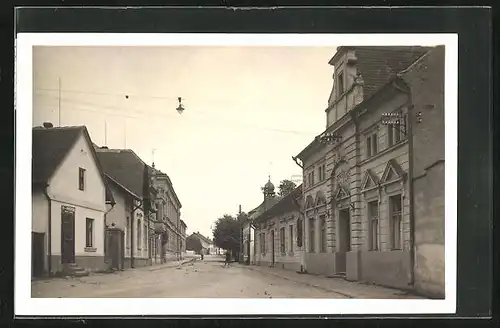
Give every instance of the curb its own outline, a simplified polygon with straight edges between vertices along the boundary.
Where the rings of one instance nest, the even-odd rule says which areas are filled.
[[[155,271],[169,268],[173,268],[181,266],[195,261],[196,259],[194,258],[180,263],[172,264],[167,264],[164,266],[152,268],[147,271]]]
[[[352,299],[356,298],[355,296],[334,290],[332,289],[326,288],[316,284],[305,282],[293,279],[274,273],[263,271],[249,267],[248,269],[254,271],[273,276],[286,280],[291,281],[302,284],[312,287],[320,289],[326,291],[335,293],[343,296],[347,298]]]

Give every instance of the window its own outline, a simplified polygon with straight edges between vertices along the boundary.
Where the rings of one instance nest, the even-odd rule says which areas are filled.
[[[373,201],[368,203],[368,214],[370,229],[370,248],[373,252],[374,251],[378,250],[378,223],[379,225],[378,218],[378,201]]]
[[[140,220],[138,220],[137,223],[137,250],[141,250],[141,227]]]
[[[366,142],[367,154],[367,158],[377,155],[378,151],[378,142],[377,133],[374,133],[367,137]]]
[[[393,125],[388,125],[387,128],[388,142],[388,146],[390,147],[394,145],[394,131],[395,129]]]
[[[299,218],[297,221],[297,245],[298,247],[302,247],[303,245],[303,222],[302,218]]]
[[[401,120],[402,120],[401,128],[400,129],[400,133],[399,135],[401,140],[405,140],[406,138],[407,131],[408,127],[407,122],[407,114],[404,114]]]
[[[312,175],[312,180],[311,178],[312,181],[312,185],[316,184],[315,183],[315,174],[314,169],[311,173]]]
[[[127,249],[130,248],[130,219],[128,216],[126,219],[126,237],[125,235],[126,243],[126,247]]]
[[[320,251],[324,253],[324,251],[325,253],[327,248],[326,243],[326,220],[324,215],[320,216]]]
[[[285,236],[285,228],[283,227],[281,228],[280,229],[280,250],[283,255],[286,251]]]
[[[309,252],[315,252],[315,228],[315,220],[312,218],[310,218],[309,221]]]
[[[321,165],[318,169],[319,180],[320,182],[325,180],[325,165],[323,165],[325,164]]]
[[[343,72],[339,72],[337,78],[337,84],[338,92],[338,96],[340,96],[344,93],[345,89],[344,84],[344,76]]]
[[[260,236],[260,249],[262,254],[265,254],[265,233],[261,233]]]
[[[290,225],[289,228],[289,252],[292,253],[293,251],[293,225]]]
[[[401,195],[396,195],[389,198],[390,214],[391,239],[392,249],[402,249],[401,240],[402,212]]]
[[[86,218],[86,247],[92,248],[93,247],[94,231],[94,219],[88,218]]]
[[[85,169],[81,168],[79,168],[79,190],[84,191],[85,187]]]
[[[147,249],[147,242],[148,244],[147,237],[147,233],[148,231],[146,222],[145,224],[144,222],[143,238],[144,248]]]
[[[389,147],[390,147],[397,144],[403,140],[405,139],[406,127],[406,115],[402,117],[400,121],[402,123],[395,125],[388,125],[387,127],[388,139],[388,143]]]

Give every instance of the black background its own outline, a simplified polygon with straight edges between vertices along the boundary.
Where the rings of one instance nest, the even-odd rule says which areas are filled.
[[[459,102],[458,202],[457,279],[457,317],[489,317],[492,313],[492,293],[498,294],[498,284],[492,285],[493,253],[493,181],[498,182],[497,174],[493,178],[493,124],[499,122],[497,114],[493,115],[493,72],[498,72],[498,65],[492,66],[492,11],[486,8],[337,8],[327,7],[240,9],[219,7],[191,8],[144,8],[128,9],[66,8],[58,7],[56,11],[52,8],[23,8],[2,16],[2,28],[15,26],[16,33],[37,32],[180,33],[185,32],[222,33],[459,33],[459,64],[458,85]],[[13,98],[13,52],[11,58],[5,49],[12,49],[13,35],[12,30],[3,34],[2,90],[7,92],[3,102],[1,138],[3,154],[1,180],[6,191],[3,201],[3,208],[9,204],[14,181],[12,156],[14,151],[13,114],[9,101]],[[9,220],[10,215],[3,215],[2,244],[4,267],[0,277],[2,285],[2,320],[12,321],[13,313],[13,248],[14,220]],[[217,326],[223,321],[213,321]],[[403,323],[392,322],[398,327]],[[359,324],[371,324],[365,321]]]

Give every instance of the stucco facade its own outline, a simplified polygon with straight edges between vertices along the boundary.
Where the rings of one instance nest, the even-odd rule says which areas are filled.
[[[287,195],[281,198],[277,198],[274,194],[274,187],[270,181],[265,186],[263,190],[264,194],[264,203],[252,212],[249,220],[255,228],[253,246],[254,258],[253,263],[256,265],[275,267],[297,271],[304,271],[304,220],[301,211],[302,199],[302,185],[296,188]]]
[[[416,120],[413,126],[413,139],[414,159],[413,163],[414,191],[415,249],[415,287],[418,292],[442,299],[445,295],[445,168],[445,134],[444,80],[445,48],[441,46],[436,48],[408,69],[403,78],[413,94],[418,95],[412,99],[413,109],[420,119]]]
[[[52,274],[63,270],[62,255],[62,223],[61,216],[65,207],[74,213],[73,229],[74,257],[76,264],[89,270],[96,270],[105,268],[104,255],[106,198],[106,185],[93,156],[91,146],[85,137],[81,132],[76,141],[66,154],[47,182],[46,195],[43,188],[33,188],[32,217],[32,226],[33,232],[44,233],[44,253],[47,257],[44,266],[45,271],[49,271],[49,260]],[[93,220],[91,232],[87,229],[87,219]],[[79,172],[85,172],[82,177]],[[83,189],[79,183],[83,183]]]
[[[362,281],[404,289],[411,288],[415,270],[415,288],[423,290],[439,290],[444,269],[443,244],[444,216],[443,211],[444,189],[440,179],[426,183],[415,180],[416,262],[414,271],[412,257],[412,247],[410,168],[408,133],[408,110],[412,101],[420,107],[438,108],[443,95],[444,75],[440,66],[431,72],[426,63],[419,66],[418,73],[411,74],[411,65],[424,56],[430,49],[366,47],[358,51],[358,47],[344,47],[329,61],[334,68],[334,84],[326,111],[327,128],[296,157],[301,160],[304,174],[305,268],[310,273],[345,276],[347,280]],[[429,114],[428,125],[415,128],[415,161],[414,176],[425,174],[439,178],[444,171],[438,167],[444,160],[444,125],[443,112],[438,109]],[[400,125],[388,124],[383,121],[390,114],[399,119]],[[425,170],[430,164],[435,171]]]
[[[181,204],[174,190],[169,177],[164,173],[154,169],[154,184],[157,191],[157,198],[156,202],[158,211],[156,214],[155,223],[156,226],[153,232],[152,238],[152,257],[155,262],[159,262],[182,259],[185,252],[185,232],[186,226],[180,218],[180,214]]]
[[[256,265],[270,266],[297,271],[301,271],[301,261],[303,254],[303,247],[297,246],[297,223],[301,224],[298,219],[300,215],[300,211],[294,211],[285,213],[268,220],[264,223],[260,225],[255,234],[255,246],[256,252],[255,261]],[[283,232],[284,237],[280,237]]]

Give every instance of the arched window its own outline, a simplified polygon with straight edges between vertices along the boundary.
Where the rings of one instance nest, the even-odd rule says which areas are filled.
[[[141,250],[141,240],[142,242],[141,235],[141,224],[140,220],[137,220],[137,250]]]
[[[300,216],[297,220],[297,247],[302,247],[303,243],[303,221],[301,217]]]

